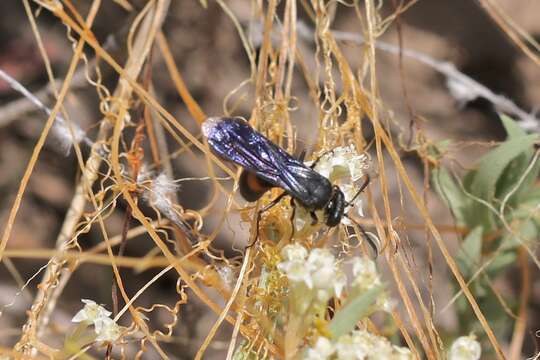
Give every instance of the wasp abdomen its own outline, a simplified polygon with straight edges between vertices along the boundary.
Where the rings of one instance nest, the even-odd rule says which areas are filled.
[[[257,201],[264,193],[274,186],[263,179],[262,179],[254,173],[245,170],[240,174],[239,185],[239,190],[242,196],[246,201],[253,202]]]

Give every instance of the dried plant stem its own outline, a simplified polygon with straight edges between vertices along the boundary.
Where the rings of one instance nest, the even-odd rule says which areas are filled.
[[[6,226],[0,244],[0,259],[9,239],[15,220],[17,214],[21,204],[23,195],[38,158],[47,136],[57,116],[64,98],[66,95],[77,64],[81,56],[82,47],[85,42],[81,39],[75,53],[67,73],[65,81],[59,94],[57,102],[51,112],[38,141],[34,149],[30,160],[19,186],[16,198],[10,212]],[[95,3],[100,3],[96,0]]]
[[[378,120],[376,104],[377,104],[374,94],[376,87],[375,56],[375,45],[374,41],[368,41],[371,72],[371,78],[372,98],[370,102],[372,106],[368,115],[371,120],[374,127],[376,140],[377,156],[379,160],[379,169],[381,172],[381,188],[386,189],[385,177],[383,172],[384,166],[382,162],[381,142],[383,143],[407,188],[416,206],[419,210],[444,257],[454,276],[463,290],[475,314],[480,322],[492,345],[498,358],[504,359],[504,355],[502,351],[501,347],[473,295],[469,289],[455,261],[449,252],[440,234],[435,227],[432,221],[428,211],[416,190],[403,166],[400,157],[382,126]],[[366,1],[369,34],[374,34],[373,18],[374,6],[373,1]],[[392,223],[389,218],[390,212],[387,196],[383,193],[383,198],[385,205],[385,211],[387,215],[387,224]],[[391,226],[388,231],[392,233]]]
[[[495,1],[491,0],[479,0],[479,2],[482,7],[495,22],[514,43],[538,66],[540,66],[540,58],[537,53],[533,52],[532,48],[534,48],[538,51],[540,47],[536,41],[509,18]],[[525,42],[520,38],[523,37],[527,40],[529,44],[523,43]]]
[[[413,326],[428,359],[439,359],[435,354],[437,351],[437,347],[432,347],[423,329],[422,324],[416,312],[410,297],[409,296],[400,275],[400,271],[397,267],[390,251],[385,251],[386,259],[397,286],[400,297],[404,304],[408,315],[411,320]]]
[[[526,250],[522,247],[521,247],[518,254],[518,258],[521,271],[521,286],[520,301],[518,317],[515,322],[513,334],[509,352],[509,360],[518,360],[522,358],[522,349],[526,330],[527,320],[527,307],[531,290],[531,280],[527,254]]]
[[[110,266],[112,261],[107,254],[92,254],[88,252],[81,253],[77,251],[65,251],[61,253],[59,251],[50,249],[34,249],[30,254],[26,249],[14,250],[6,250],[5,255],[7,257],[18,259],[49,259],[52,257],[56,257],[62,260],[77,262],[76,266],[87,263],[98,265]],[[171,264],[164,256],[157,256],[150,259],[145,259],[142,265],[140,257],[115,256],[115,260],[118,266],[132,268],[136,271],[140,271],[141,267],[145,269],[154,268],[163,268]],[[177,260],[179,263],[187,269],[194,272],[199,271],[204,271],[204,267],[189,259],[194,255],[192,254],[189,256],[185,256]],[[111,238],[108,243],[113,243]]]
[[[467,285],[454,259],[449,252],[439,232],[434,225],[429,214],[428,210],[424,205],[420,197],[416,191],[402,163],[399,155],[393,146],[385,131],[379,133],[390,155],[416,206],[425,220],[428,227],[444,257],[449,267],[459,284],[488,337],[496,353],[498,358],[503,359],[505,358],[500,345],[474,297]]]
[[[251,254],[253,247],[248,247],[244,255],[243,263],[241,268],[239,274],[237,281],[229,299],[226,304],[217,320],[212,327],[208,333],[202,345],[200,346],[195,358],[195,360],[201,360],[204,354],[222,323],[225,317],[231,308],[237,297],[239,293],[241,288],[246,286],[248,278],[248,275],[247,271],[251,264],[252,259]],[[241,313],[241,309],[239,312]]]
[[[204,122],[207,116],[193,97],[189,91],[177,67],[169,47],[168,42],[164,35],[161,32],[158,36],[158,45],[166,64],[167,68],[176,88],[178,93],[186,105],[189,112],[194,119],[200,124]],[[224,189],[216,180],[216,176],[210,160],[208,157],[206,160],[206,164],[209,175],[214,179],[214,184],[212,191],[211,199],[208,205],[198,212],[203,215],[214,205],[217,200],[219,194],[217,189]],[[152,118],[158,119],[157,111],[153,110],[156,115]],[[163,125],[161,125],[161,130],[163,130]],[[156,129],[159,127],[156,123]],[[170,159],[168,155],[165,158]]]
[[[21,182],[17,197],[10,213],[10,216],[0,246],[0,254],[5,248],[22,199],[23,194],[47,135],[59,111],[64,98],[67,93],[74,72],[82,53],[82,49],[85,43],[84,39],[81,39],[75,51],[63,85],[61,89],[56,103],[47,121],[44,129],[34,149],[31,159]],[[34,342],[37,333],[39,329],[38,323],[41,318],[39,314],[45,307],[44,299],[45,299],[43,289],[40,287],[33,306],[29,315],[28,321],[24,328],[23,333],[19,342],[15,347],[16,350],[27,353],[33,349],[30,345]],[[91,25],[97,12],[100,2],[99,0],[95,0],[92,5],[88,18],[88,24]],[[54,268],[58,273],[59,269],[59,264],[51,260],[49,264],[49,268]]]
[[[266,84],[266,79],[268,67],[268,56],[270,52],[272,44],[271,40],[272,26],[277,5],[276,0],[269,0],[264,23],[263,34],[263,40],[260,51],[257,71],[255,89],[256,105],[254,111],[254,116],[256,121],[261,121],[262,117],[260,112],[263,104],[264,96],[264,92]]]
[[[197,285],[190,275],[178,260],[171,252],[150,224],[144,215],[136,205],[128,190],[121,187],[125,199],[132,208],[134,218],[138,220],[147,230],[149,236],[151,236],[155,243],[161,250],[171,265],[173,265],[176,271],[195,295],[213,311],[218,314],[222,314],[222,310],[220,306],[206,295],[202,289]],[[241,327],[241,331],[245,336],[252,337],[254,336],[253,331],[242,325]],[[225,318],[229,323],[234,324],[236,320],[230,315],[226,315]],[[269,345],[269,350],[274,354],[278,354],[279,352],[275,346]]]
[[[412,338],[411,337],[399,314],[395,309],[391,313],[392,318],[396,325],[399,329],[404,338],[407,345],[413,354],[415,359],[421,359],[421,357]]]
[[[392,244],[397,240],[393,235],[395,232],[392,225],[392,216],[389,199],[385,168],[381,133],[384,132],[378,116],[377,101],[378,88],[377,84],[375,64],[375,48],[373,45],[375,42],[375,32],[376,12],[374,2],[371,0],[366,2],[366,13],[367,33],[369,37],[368,55],[370,68],[370,84],[369,103],[371,107],[369,117],[374,127],[375,133],[375,142],[380,178],[380,187],[382,190],[382,195],[387,227],[387,234],[389,234],[389,243]],[[438,359],[438,348],[430,335],[431,345],[425,334],[420,321],[412,305],[411,301],[403,284],[393,256],[387,250],[386,255],[387,262],[393,274],[401,296],[404,301],[408,312],[428,359]]]
[[[417,315],[414,307],[408,294],[404,284],[400,277],[400,273],[396,266],[391,254],[387,250],[385,254],[388,265],[396,284],[400,297],[403,302],[406,311],[412,323],[415,332],[425,353],[428,358],[434,358],[430,346]],[[386,239],[386,234],[384,230],[383,222],[380,218],[374,203],[371,200],[371,193],[368,189],[369,202],[373,216],[375,226],[380,239]],[[400,329],[404,329],[404,327],[400,327]]]
[[[445,76],[449,80],[456,82],[462,86],[466,87],[470,93],[486,99],[492,103],[498,111],[507,113],[516,117],[521,120],[518,124],[525,130],[529,131],[540,132],[540,120],[533,114],[527,112],[519,107],[511,100],[501,95],[496,94],[488,88],[465,74],[459,71],[454,64],[434,59],[428,55],[414,50],[406,49],[381,41],[376,41],[372,43],[376,49],[410,58],[420,62],[430,67]],[[358,44],[366,44],[366,40],[359,34],[334,30],[332,33],[336,40],[352,42]],[[313,30],[303,23],[299,23],[299,34],[308,41],[312,41],[313,35]]]
[[[121,76],[123,81],[127,82],[140,98],[144,102],[156,110],[159,115],[167,121],[167,125],[166,129],[170,132],[172,136],[176,136],[172,129],[178,130],[182,135],[186,137],[189,142],[202,151],[221,169],[231,177],[235,177],[235,173],[217,157],[207,150],[207,148],[192,134],[184,127],[153,97],[124,70],[104,49],[96,40],[82,29],[63,11],[58,11],[54,14],[59,17],[74,31],[87,41],[90,46],[95,50],[97,54]]]
[[[188,109],[193,118],[201,125],[206,120],[206,115],[191,95],[177,67],[169,47],[167,41],[162,32],[160,32],[157,37],[157,41],[166,64],[175,86],[178,92]]]
[[[65,262],[59,257],[53,257],[50,262],[42,281],[32,307],[32,312],[27,321],[23,335],[17,347],[21,349],[33,339],[34,333],[39,339],[39,332],[43,331],[54,308],[57,299],[61,294],[71,275],[70,271],[64,267]],[[56,242],[56,247],[61,254],[67,250],[67,246],[83,214],[86,203],[86,193],[90,190],[92,185],[97,178],[97,172],[101,163],[101,157],[99,153],[99,146],[109,135],[111,126],[108,120],[103,119],[101,123],[97,138],[78,185]],[[138,34],[132,55],[128,60],[124,71],[132,78],[137,78],[152,42],[147,42],[147,33],[143,31],[145,26],[150,26],[151,17],[148,17],[146,23],[142,25],[142,29]],[[115,97],[121,102],[126,102],[131,96],[128,83],[121,80],[115,92]],[[88,26],[89,28],[98,9],[94,7],[89,17]],[[86,40],[82,38],[75,53],[79,55]],[[61,104],[61,98],[59,98],[57,105]],[[96,0],[95,5],[100,3]],[[66,80],[65,84],[70,83]]]
[[[432,350],[433,348],[437,359],[441,358],[441,354],[439,351],[439,344],[442,344],[442,341],[437,330],[436,329],[433,320],[432,314],[426,306],[422,298],[422,295],[409,266],[408,267],[403,258],[402,254],[396,254],[399,263],[411,285],[416,297],[422,313],[427,331],[431,342]]]
[[[119,159],[120,157],[120,137],[123,127],[127,110],[125,104],[121,104],[116,115],[116,120],[114,124],[111,143],[111,165],[115,179],[124,198],[132,209],[133,213],[133,217],[143,224],[147,229],[148,233],[182,278],[193,292],[216,313],[221,313],[221,308],[205,294],[202,290],[191,278],[184,268],[181,267],[176,258],[161,239],[153,228],[149,227],[149,222],[140,210],[125,183],[120,167]],[[185,129],[178,124],[153,98],[149,97],[149,94],[127,74],[124,78],[126,84],[131,85],[130,89],[134,89],[142,98],[146,100],[171,122],[172,125],[181,130],[186,137],[198,146],[201,147],[200,143]],[[104,59],[112,65],[119,72],[123,72],[111,58],[103,54]],[[229,314],[224,318],[231,323],[234,323],[234,319]],[[244,333],[248,334],[251,332],[247,328],[241,327]],[[93,41],[92,46],[96,49],[100,46]],[[277,353],[275,347],[270,346],[270,351]],[[80,33],[83,38],[87,38],[82,31]],[[73,26],[73,29],[80,30]]]

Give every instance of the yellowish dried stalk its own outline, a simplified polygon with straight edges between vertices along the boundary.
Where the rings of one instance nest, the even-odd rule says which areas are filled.
[[[55,306],[56,301],[61,294],[71,275],[71,271],[63,266],[67,263],[61,257],[54,257],[50,260],[32,307],[20,341],[15,348],[26,353],[31,349],[34,342],[39,340],[40,335],[47,325],[49,317]],[[77,238],[76,230],[86,205],[86,195],[91,191],[91,186],[97,178],[97,172],[102,160],[100,149],[101,144],[109,135],[111,127],[108,120],[104,119],[101,123],[99,133],[76,190],[56,244],[57,248],[61,254],[67,250],[71,242]],[[126,61],[125,72],[131,78],[137,78],[147,57],[153,42],[154,36],[159,29],[165,17],[169,1],[159,1],[153,9],[146,16],[137,35],[130,58]],[[113,114],[118,105],[129,102],[132,91],[128,82],[120,80],[113,97],[118,100],[111,110]],[[99,7],[94,5],[87,24],[89,29]],[[75,54],[79,56],[86,40],[81,39]],[[67,79],[65,85],[70,84]],[[99,5],[99,0],[94,3]]]

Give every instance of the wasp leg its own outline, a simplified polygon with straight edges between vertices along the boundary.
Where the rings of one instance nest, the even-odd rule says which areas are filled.
[[[294,198],[291,197],[291,200],[290,205],[292,208],[292,214],[290,219],[291,225],[291,235],[289,241],[290,242],[292,242],[295,232],[295,221],[296,207],[294,202]]]
[[[334,153],[334,149],[332,149],[324,152],[319,156],[317,158],[310,166],[311,169],[314,169],[315,167],[319,162],[322,158],[329,154]]]
[[[376,245],[371,238],[367,233],[363,227],[359,224],[357,224],[363,236],[367,241],[370,246],[374,252],[376,258],[378,255],[378,249]]]
[[[268,204],[258,211],[257,215],[256,224],[256,231],[254,239],[251,243],[246,246],[246,248],[252,247],[256,242],[259,236],[259,224],[262,214],[280,202],[283,197],[287,195],[287,194],[285,191]]]
[[[377,257],[379,253],[376,245],[372,238],[369,236],[365,230],[362,225],[361,225],[346,214],[343,215],[346,217],[354,223],[360,230],[362,234],[362,235],[367,241],[370,246],[374,252],[375,253],[375,257]]]
[[[318,221],[319,221],[315,212],[313,211],[311,211],[310,214],[312,220],[311,223],[312,226],[316,225]]]
[[[302,150],[298,158],[299,161],[303,163],[305,159],[306,154],[306,150],[304,150],[306,149]]]
[[[370,182],[370,178],[369,174],[366,174],[364,175],[365,179],[363,183],[357,192],[349,202],[346,202],[346,205],[349,206],[353,205],[356,199],[363,191],[368,185]]]

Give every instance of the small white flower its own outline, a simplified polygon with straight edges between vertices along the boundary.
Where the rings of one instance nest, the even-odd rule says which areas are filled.
[[[98,321],[104,318],[108,318],[111,314],[111,312],[106,310],[106,309],[92,300],[83,299],[81,300],[85,305],[82,310],[81,310],[72,318],[72,322],[76,323],[85,321],[88,322],[93,322],[94,324]]]
[[[340,337],[335,345],[338,360],[371,360],[380,359],[403,360],[407,360],[412,359],[412,355],[408,349],[395,346],[393,346],[386,338],[375,335],[364,330],[355,330],[350,334],[344,335]]]
[[[305,283],[309,289],[313,288],[313,283],[310,269],[305,262],[301,261],[286,261],[278,264],[277,268],[281,271],[286,274],[287,278],[294,283]]]
[[[355,277],[352,284],[355,288],[356,287],[361,290],[368,290],[377,285],[381,285],[381,281],[379,275],[376,270],[375,263],[371,260],[365,257],[356,257],[352,259],[353,267],[353,274]]]
[[[329,178],[332,183],[336,183],[344,193],[346,201],[350,202],[357,194],[360,184],[358,183],[361,178],[363,178],[370,166],[370,158],[364,153],[359,154],[356,149],[352,144],[348,146],[338,147],[321,157],[316,165],[315,170],[325,177]],[[364,216],[361,196],[357,196],[349,210],[357,213],[353,215]],[[345,225],[354,225],[347,217],[343,217],[341,222]]]
[[[376,302],[376,306],[380,309],[385,312],[390,313],[396,308],[397,304],[396,300],[395,300],[391,298],[385,293],[383,293],[383,294],[379,296]]]
[[[391,343],[386,338],[379,336],[375,335],[364,330],[359,330],[357,331],[353,331],[353,338],[355,343],[365,351],[368,355],[368,359],[390,359],[392,354],[393,350]]]
[[[316,268],[327,267],[333,267],[335,263],[335,258],[331,252],[327,249],[323,248],[316,248],[311,251],[306,261],[311,265]]]
[[[368,354],[364,348],[363,348],[361,343],[357,342],[351,335],[344,335],[339,338],[336,345],[337,355],[338,359],[343,360],[350,360],[365,359]]]
[[[412,352],[407,348],[405,347],[401,347],[393,345],[392,347],[393,351],[392,355],[391,360],[412,360],[413,358]]]
[[[312,272],[311,277],[315,288],[322,290],[327,293],[326,296],[319,297],[321,301],[324,301],[334,294],[339,296],[347,281],[345,274],[341,271],[337,265],[335,257],[326,249],[315,249],[308,255],[307,263]]]
[[[449,355],[449,360],[476,360],[480,359],[481,353],[481,347],[475,336],[471,335],[472,336],[464,336],[460,337],[454,341],[451,347]]]
[[[317,339],[318,340],[313,348],[309,348],[305,351],[304,356],[304,360],[324,360],[329,359],[331,355],[336,351],[331,341],[325,337],[322,336]]]
[[[347,280],[345,274],[341,271],[337,265],[335,257],[326,249],[314,249],[308,255],[306,249],[299,245],[287,245],[281,252],[286,261],[279,263],[277,268],[285,274],[291,283],[304,283],[309,289],[313,289],[316,296],[320,301],[325,301],[334,294],[339,296],[345,285]]]
[[[354,257],[352,260],[352,271],[355,278],[351,284],[353,290],[362,293],[382,284],[380,276],[378,273],[374,262],[366,257]],[[385,291],[378,296],[375,304],[378,309],[387,312],[392,312],[396,304]]]
[[[281,254],[284,260],[289,261],[299,261],[307,259],[308,253],[306,249],[306,248],[298,244],[290,244],[286,246],[281,250]]]
[[[354,183],[362,177],[363,177],[370,165],[369,157],[363,153],[359,154],[353,144],[350,145],[336,148],[331,152],[325,155],[320,159],[315,168],[322,175],[329,178],[334,181],[349,177]]]
[[[371,260],[365,257],[355,257],[351,259],[352,265],[352,272],[355,277],[363,276],[367,275],[372,276],[372,274],[376,274],[376,268],[375,263]]]
[[[310,253],[306,262],[309,269],[311,269],[314,286],[321,289],[323,288],[327,288],[332,285],[332,281],[333,281],[336,270],[335,261],[335,257],[331,254],[329,250],[325,249],[314,249]]]
[[[117,325],[115,321],[107,317],[101,319],[95,323],[95,331],[97,335],[96,341],[113,342],[117,341],[119,339],[123,329],[121,326]]]

